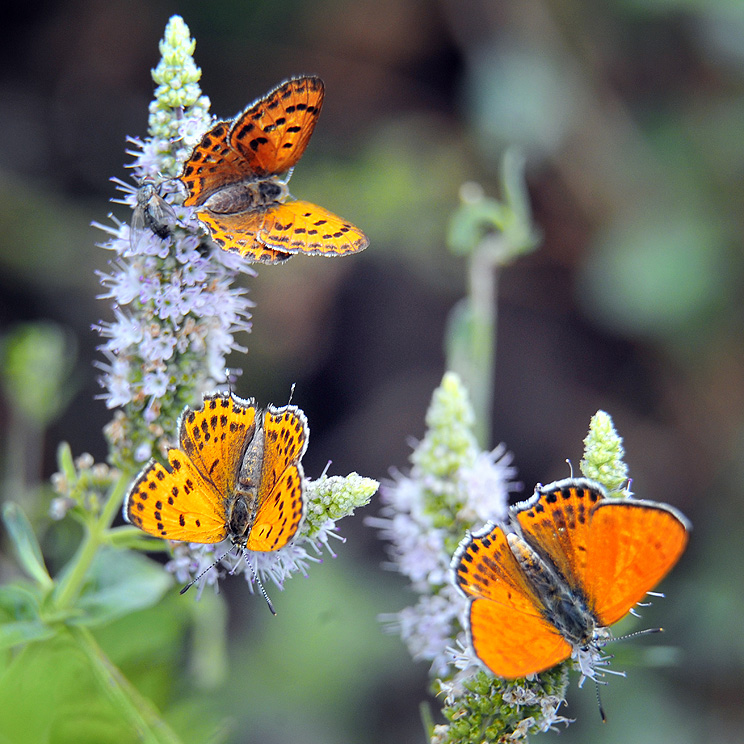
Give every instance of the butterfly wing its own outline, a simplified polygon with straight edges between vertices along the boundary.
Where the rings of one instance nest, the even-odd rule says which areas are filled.
[[[322,207],[303,201],[292,201],[271,206],[265,213],[262,225],[257,234],[257,238],[269,248],[288,253],[301,253],[311,255],[340,256],[358,252],[369,246],[369,240],[358,228]]]
[[[233,214],[217,214],[206,210],[198,212],[198,218],[207,228],[213,241],[221,248],[225,250],[238,253],[248,260],[254,262],[259,262],[271,264],[284,262],[290,258],[289,254],[266,246],[257,237],[258,233],[262,230],[266,213],[266,209],[252,211],[246,211]]]
[[[210,482],[204,480],[198,470],[185,454],[176,448],[168,452],[169,469],[152,459],[135,481],[126,497],[123,513],[127,521],[155,537],[199,543],[216,543],[226,538],[228,533],[226,513],[222,498]]]
[[[653,502],[623,498],[603,500],[593,509],[590,520],[590,534],[587,546],[587,566],[584,578],[586,592],[594,613],[601,624],[607,627],[616,622],[660,582],[676,563],[686,548],[690,526],[685,517],[670,506]]]
[[[256,409],[253,400],[245,401],[231,394],[213,393],[204,396],[202,408],[195,410],[186,409],[179,420],[179,443],[183,452],[188,456],[204,482],[209,483],[222,500],[229,497],[235,492],[241,462],[246,449],[255,434],[256,422]]]
[[[514,507],[516,519],[524,537],[533,549],[550,560],[558,570],[568,586],[575,592],[582,592],[586,582],[587,560],[587,548],[590,537],[590,513],[594,506],[606,497],[601,485],[587,479],[566,479],[539,488],[532,498]]]
[[[496,675],[507,678],[515,678],[538,672],[551,667],[570,656],[571,647],[554,627],[542,617],[540,603],[526,579],[509,546],[506,535],[501,527],[489,523],[484,530],[464,539],[453,556],[452,571],[455,584],[465,596],[472,599],[468,614],[469,637],[475,654]]]
[[[571,654],[572,648],[550,624],[536,615],[519,612],[505,604],[483,599],[476,599],[471,602],[469,613],[469,635],[473,649],[478,658],[497,676],[512,679],[543,671],[567,659]]]
[[[212,195],[224,187],[251,177],[250,169],[242,154],[230,148],[228,138],[231,122],[222,121],[213,126],[193,149],[189,157],[185,162],[179,178],[189,192],[184,202],[185,206],[200,206]]]
[[[279,408],[270,406],[264,415],[263,424],[265,438],[261,477],[256,516],[249,535],[246,547],[250,550],[265,551],[278,550],[288,543],[297,532],[304,516],[306,507],[303,482],[304,475],[300,461],[307,447],[308,429],[304,413],[295,406],[289,405]]]
[[[283,83],[255,102],[236,118],[229,132],[229,143],[234,152],[239,153],[252,173],[258,176],[275,175],[285,172],[296,164],[304,152],[314,129],[321,109],[324,95],[324,85],[320,78],[312,76],[291,79]]]

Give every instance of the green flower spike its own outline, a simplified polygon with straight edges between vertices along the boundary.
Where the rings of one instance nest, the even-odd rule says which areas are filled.
[[[625,453],[622,443],[622,438],[618,435],[610,415],[601,410],[592,417],[588,434],[584,441],[585,448],[584,457],[580,463],[580,468],[583,475],[602,484],[612,496],[623,495],[628,478],[628,469],[623,459]]]

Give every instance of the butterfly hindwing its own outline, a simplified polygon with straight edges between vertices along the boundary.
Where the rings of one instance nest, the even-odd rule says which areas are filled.
[[[306,449],[308,433],[307,422],[303,412],[295,406],[289,405],[279,408],[270,405],[263,418],[264,448],[256,517],[248,541],[248,550],[276,550],[288,543],[299,528],[305,513],[304,476],[300,460]]]
[[[468,616],[470,641],[477,656],[494,674],[509,679],[521,677],[548,669],[571,656],[571,647],[556,629],[539,615],[519,612],[505,603],[483,599],[476,599],[471,602]]]
[[[311,255],[339,256],[360,251],[368,246],[369,240],[359,229],[326,209],[305,201],[292,201],[274,205],[265,212],[262,225],[257,236],[259,240],[271,248],[291,254],[300,253]]]
[[[463,540],[453,558],[452,568],[455,584],[471,601],[468,613],[469,638],[475,654],[493,673],[506,678],[515,678],[550,667],[568,657],[572,648],[554,627],[543,618],[539,599],[528,582],[511,549],[505,532],[500,526],[489,524],[481,531]]]
[[[283,262],[290,258],[290,254],[265,246],[257,237],[263,226],[266,210],[258,210],[229,214],[217,214],[206,211],[201,211],[197,214],[200,220],[207,228],[213,241],[222,249],[238,253],[251,261],[271,264]]]

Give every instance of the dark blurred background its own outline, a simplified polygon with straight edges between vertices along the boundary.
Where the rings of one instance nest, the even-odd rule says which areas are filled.
[[[326,82],[326,102],[314,137],[291,182],[292,193],[340,213],[366,231],[372,244],[361,256],[339,260],[300,257],[244,280],[256,305],[247,355],[229,359],[244,370],[237,392],[281,405],[296,382],[295,400],[308,414],[312,436],[305,462],[307,475],[317,478],[330,458],[332,473],[358,472],[379,479],[407,465],[411,437],[423,436],[426,405],[444,370],[443,340],[448,312],[465,291],[465,265],[446,251],[444,234],[462,182],[473,180],[498,197],[498,164],[506,146],[518,145],[526,155],[530,199],[544,240],[539,250],[505,270],[501,276],[492,441],[509,446],[526,487],[567,475],[566,457],[578,463],[590,417],[599,408],[609,411],[624,438],[635,494],[678,506],[695,524],[690,547],[642,624],[665,626],[666,634],[617,645],[615,667],[630,673],[602,690],[609,723],[601,725],[592,689],[572,686],[566,715],[578,718],[560,741],[744,741],[744,583],[744,374],[742,224],[744,188],[744,3],[706,0],[378,0],[196,1],[50,0],[19,4],[5,18],[0,60],[0,333],[23,321],[51,320],[67,328],[77,343],[74,397],[40,444],[38,478],[50,477],[58,440],[104,460],[103,426],[111,415],[97,398],[95,322],[110,317],[94,271],[107,269],[102,233],[89,226],[112,212],[127,220],[109,177],[126,178],[126,135],[145,136],[157,47],[170,14],[182,15],[197,42],[195,57],[215,115],[228,118],[287,76],[315,72]],[[232,716],[234,742],[423,742],[418,705],[426,696],[426,665],[413,663],[398,638],[383,635],[375,616],[411,603],[400,578],[379,568],[385,551],[359,515],[340,524],[347,542],[273,600],[282,612],[269,628],[268,613],[238,580],[222,584],[231,601],[228,680],[216,688],[204,683],[204,705]],[[12,438],[6,402],[0,408],[3,442]]]

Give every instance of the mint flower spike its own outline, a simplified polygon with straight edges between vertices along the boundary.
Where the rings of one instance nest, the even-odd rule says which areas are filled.
[[[414,659],[431,662],[431,677],[451,678],[455,673],[452,646],[467,646],[461,619],[468,603],[450,582],[450,559],[466,530],[505,516],[509,491],[517,489],[511,455],[502,444],[491,452],[479,450],[474,431],[475,417],[467,391],[457,373],[447,372],[433,395],[426,417],[427,431],[412,453],[410,474],[394,473],[392,481],[382,484],[380,516],[365,519],[367,524],[380,530],[380,537],[388,542],[391,561],[387,566],[407,576],[418,597],[416,604],[397,613],[381,615],[380,619],[388,631],[400,634]]]
[[[244,559],[243,553],[234,551],[229,539],[216,545],[176,544],[173,551],[175,558],[165,565],[167,570],[175,575],[180,583],[186,584],[206,570],[221,556],[220,566],[229,574],[242,573],[252,593],[256,592],[254,569],[262,583],[271,580],[280,590],[291,575],[299,571],[305,577],[310,563],[322,563],[322,552],[324,547],[332,557],[336,557],[329,543],[331,538],[344,541],[336,529],[336,521],[354,513],[355,509],[367,505],[379,486],[377,481],[352,473],[347,476],[322,476],[316,480],[305,479],[305,496],[307,500],[307,512],[303,522],[292,542],[278,551],[268,552],[247,551],[252,568]],[[198,597],[207,585],[218,591],[220,578],[224,575],[216,568],[205,573],[197,584]]]
[[[625,453],[621,438],[615,429],[613,421],[609,414],[601,410],[591,418],[589,432],[584,441],[585,449],[583,458],[580,463],[580,468],[583,475],[602,484],[612,496],[628,496],[630,492],[626,487],[628,483],[628,469],[623,459]]]
[[[235,339],[240,332],[250,332],[250,302],[235,281],[239,272],[256,275],[239,257],[204,244],[202,229],[192,210],[181,206],[183,195],[175,179],[191,149],[190,138],[201,135],[210,125],[209,102],[198,86],[200,71],[193,62],[194,43],[183,20],[175,15],[168,23],[160,49],[163,56],[152,76],[158,85],[150,110],[149,135],[145,140],[130,139],[133,172],[137,186],[117,182],[124,203],[133,210],[134,235],[131,225],[112,217],[109,225],[94,224],[108,235],[102,247],[113,253],[109,272],[99,274],[104,291],[99,298],[111,301],[114,317],[95,326],[103,338],[100,380],[108,408],[119,409],[105,431],[110,443],[112,464],[131,468],[164,451],[182,409],[224,378],[225,360],[230,351],[246,351]]]
[[[467,390],[464,386],[460,377],[455,372],[446,372],[439,387],[434,391],[431,403],[426,415],[427,431],[424,438],[411,455],[411,462],[423,471],[437,477],[442,477],[455,473],[460,467],[472,464],[476,456],[477,442],[474,432],[475,418]]]
[[[431,744],[480,744],[486,742],[526,740],[527,736],[569,721],[558,713],[568,683],[565,664],[530,680],[502,680],[485,671],[470,646],[465,628],[469,601],[452,585],[450,564],[454,552],[467,530],[476,530],[489,521],[504,521],[508,513],[508,493],[519,489],[511,455],[503,444],[492,451],[480,450],[475,434],[476,420],[468,392],[457,373],[447,372],[433,395],[426,417],[427,431],[410,456],[412,466],[409,474],[396,473],[392,481],[381,485],[381,516],[367,519],[366,523],[380,530],[380,536],[389,542],[390,567],[408,577],[418,601],[397,613],[379,616],[388,631],[399,633],[414,659],[429,661],[433,692],[444,696],[443,714],[449,723],[430,728]]]

